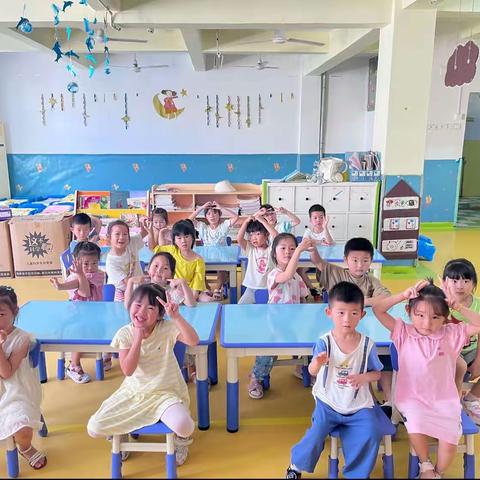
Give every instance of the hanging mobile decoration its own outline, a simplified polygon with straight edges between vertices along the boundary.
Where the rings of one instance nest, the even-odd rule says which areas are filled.
[[[83,118],[83,122],[85,127],[87,126],[87,119],[89,116],[87,113],[86,96],[85,92],[84,94],[83,92],[83,115],[82,113]]]
[[[73,5],[73,1],[67,0],[69,1],[64,1],[63,4],[62,12],[65,12],[67,8],[72,6]]]
[[[111,73],[110,66],[109,49],[106,45],[104,48],[104,72],[107,76],[108,75]]]
[[[33,28],[29,20],[25,16],[26,4],[24,4],[23,11],[23,13],[15,28],[20,31],[28,34],[32,32]]]
[[[71,95],[71,100],[72,108],[75,108],[75,92],[72,92]]]
[[[281,92],[280,96],[280,100],[282,104],[283,102],[283,92]]]
[[[116,101],[117,100],[117,96],[116,93],[113,93],[113,100]]]
[[[216,106],[215,107],[216,128],[219,128],[219,120],[222,118],[219,113],[219,98],[218,93],[215,98],[215,102]]]
[[[64,97],[62,92],[60,95],[60,105],[61,111],[64,111]]]
[[[212,109],[211,105],[210,107],[209,97],[207,94],[206,99],[206,110],[205,108],[206,116],[206,121],[208,127],[210,124],[210,113]]]
[[[128,108],[127,97],[127,93],[125,93],[124,98],[124,115],[121,119],[125,124],[125,129],[128,129],[128,122],[130,121],[130,117],[128,115]]]
[[[95,104],[97,101],[97,97],[96,93],[94,93],[93,97]]]
[[[295,99],[294,98],[294,94],[292,91],[290,96],[291,100]]]
[[[95,71],[95,68],[91,65],[89,65],[89,78],[93,78],[92,77]]]
[[[234,113],[237,115],[237,128],[240,129],[241,127],[241,117],[240,102],[240,98],[241,97],[237,96],[237,109]]]
[[[258,122],[259,126],[261,124],[262,116],[262,111],[264,108],[262,104],[261,94],[259,94],[258,97]]]
[[[88,6],[88,0],[79,0],[79,4],[82,5]]]
[[[251,97],[247,96],[247,111],[246,122],[245,122],[248,128],[250,128],[251,124],[250,109],[250,98]]]
[[[51,93],[51,95],[48,102],[49,102],[50,106],[51,106],[51,110],[53,111],[55,106],[57,102],[57,101],[54,97],[53,93]]]
[[[42,116],[42,122],[43,126],[46,126],[46,112],[45,107],[44,96],[45,95],[41,94],[41,108],[40,112]]]
[[[60,11],[58,7],[54,4],[52,4],[51,7],[54,13],[54,26],[57,26],[59,23],[59,15]]]
[[[231,102],[231,98],[229,95],[227,98],[227,103],[225,106],[225,107],[227,111],[227,123],[228,127],[231,127],[231,112],[234,111],[234,107],[232,103]]]
[[[269,98],[272,98],[273,96],[271,92],[269,95]]]
[[[61,46],[57,38],[56,40],[52,48],[52,49],[55,53],[57,56],[55,60],[53,61],[57,62],[61,59],[64,54],[63,53],[61,50]]]
[[[103,103],[106,103],[106,93],[104,93],[103,98]]]

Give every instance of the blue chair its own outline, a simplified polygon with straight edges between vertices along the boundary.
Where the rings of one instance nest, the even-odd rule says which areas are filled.
[[[16,478],[19,474],[18,451],[12,435],[6,439],[6,453],[7,473],[10,478]],[[31,368],[36,369],[39,365],[41,349],[41,344],[37,339],[29,353],[29,360]],[[48,434],[48,430],[43,416],[42,414],[40,421],[43,423],[42,427],[38,432],[41,437],[46,437]]]
[[[151,452],[166,452],[166,462],[167,478],[172,479],[176,479],[176,463],[174,439],[174,432],[160,421],[157,423],[143,427],[132,432],[130,432],[130,436],[135,440],[140,435],[166,435],[166,442],[121,442],[121,435],[113,435],[112,442],[111,467],[111,478],[122,478],[122,456],[121,452],[140,451]],[[186,348],[185,344],[177,342],[174,349],[174,352],[180,368],[182,368]]]
[[[68,275],[69,270],[73,263],[73,255],[70,249],[71,248],[67,248],[60,256],[60,260],[62,275],[63,278],[66,279]]]
[[[457,447],[457,453],[463,453],[464,474],[464,478],[469,479],[475,478],[475,458],[474,437],[479,431],[479,429],[466,413],[463,409],[461,414],[462,432],[465,442]],[[419,474],[419,459],[414,449],[410,447],[408,466],[408,478],[417,478]],[[394,345],[391,343],[390,348],[391,361],[394,372],[392,391],[394,390],[396,373],[398,370],[398,353]],[[396,426],[402,418],[400,412],[394,407],[392,417],[392,423]]]
[[[377,403],[373,408],[377,419],[380,432],[382,436],[382,443],[379,448],[378,455],[382,455],[383,469],[383,477],[389,479],[394,479],[394,467],[392,445],[392,437],[395,435],[396,431],[395,427],[387,416]],[[334,429],[331,433],[330,452],[328,467],[328,478],[338,478],[338,459],[341,448],[338,441],[340,436],[338,429]],[[408,477],[412,478],[416,477]]]
[[[112,284],[105,284],[103,287],[103,301],[108,302],[112,302],[114,301],[115,293],[115,286]]]
[[[274,365],[275,366],[295,365],[302,364],[303,383],[306,388],[310,387],[310,375],[308,371],[308,357],[303,357],[299,359],[296,356],[292,359],[275,360]],[[267,304],[269,296],[267,289],[259,289],[254,291],[255,304]],[[270,387],[270,375],[267,375],[262,381],[263,389],[267,391]]]

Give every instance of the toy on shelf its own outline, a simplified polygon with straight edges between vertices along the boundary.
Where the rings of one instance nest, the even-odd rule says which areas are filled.
[[[421,260],[432,261],[436,252],[436,248],[433,244],[432,239],[429,238],[423,235],[419,235],[418,240],[418,258]]]

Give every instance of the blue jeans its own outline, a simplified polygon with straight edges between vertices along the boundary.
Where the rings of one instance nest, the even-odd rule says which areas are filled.
[[[278,357],[276,356],[257,356],[252,371],[253,376],[258,380],[261,381],[267,376],[269,375],[273,367],[273,364]]]
[[[312,416],[312,425],[307,431],[301,441],[292,448],[291,455],[291,461],[299,470],[312,473],[324,448],[324,443],[326,438],[332,430],[339,429],[345,463],[343,474],[345,478],[368,478],[375,465],[381,438],[379,429],[373,408],[366,408],[349,415],[342,415],[320,400],[316,398],[316,406]]]

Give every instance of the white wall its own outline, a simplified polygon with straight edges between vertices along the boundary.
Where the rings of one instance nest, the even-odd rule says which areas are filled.
[[[327,104],[327,115],[325,145],[325,152],[332,153],[350,151],[362,151],[371,149],[372,140],[373,122],[371,116],[371,112],[367,112],[368,78],[368,57],[359,57],[351,59],[329,72]]]
[[[86,71],[81,71],[75,110],[71,106],[71,96],[65,87],[73,79],[65,69],[65,64],[56,64],[52,53],[0,53],[0,118],[6,125],[8,151],[12,153],[237,153],[318,153],[318,123],[307,121],[318,107],[316,101],[310,104],[304,100],[319,94],[315,81],[302,84],[300,73],[300,57],[292,55],[268,56],[269,63],[280,66],[278,70],[264,70],[229,68],[230,63],[225,63],[223,69],[195,73],[186,54],[138,54],[139,64],[168,63],[170,68],[145,70],[138,74],[128,70],[112,70],[111,76],[105,76],[99,69],[90,80]],[[153,109],[152,98],[163,89],[175,89],[179,94],[182,87],[188,91],[188,96],[178,98],[176,106],[186,108],[177,120],[164,120]],[[235,103],[237,94],[241,97],[242,129],[236,129],[236,116],[232,113],[232,128],[227,127],[225,106],[229,94]],[[52,112],[47,102],[51,93],[60,101],[60,93],[64,93],[65,111],[61,113],[59,102]],[[127,131],[121,119],[124,114],[124,92],[128,93],[128,112],[131,122]],[[111,64],[131,64],[133,55],[112,55]],[[41,126],[40,95],[45,95],[47,127]],[[85,91],[87,98],[88,127],[83,126],[82,111],[82,95]],[[220,128],[215,128],[215,94],[220,95]],[[250,95],[251,129],[246,127],[246,95]],[[211,115],[211,127],[206,126],[206,95],[210,95]],[[262,125],[257,125],[258,94],[262,94]],[[237,58],[236,64],[256,63],[257,58]],[[302,97],[305,111],[299,110]],[[97,93],[97,104],[93,100],[93,94]],[[111,99],[115,91],[118,101]],[[102,103],[104,92],[108,101]],[[283,104],[279,99],[283,92]]]

